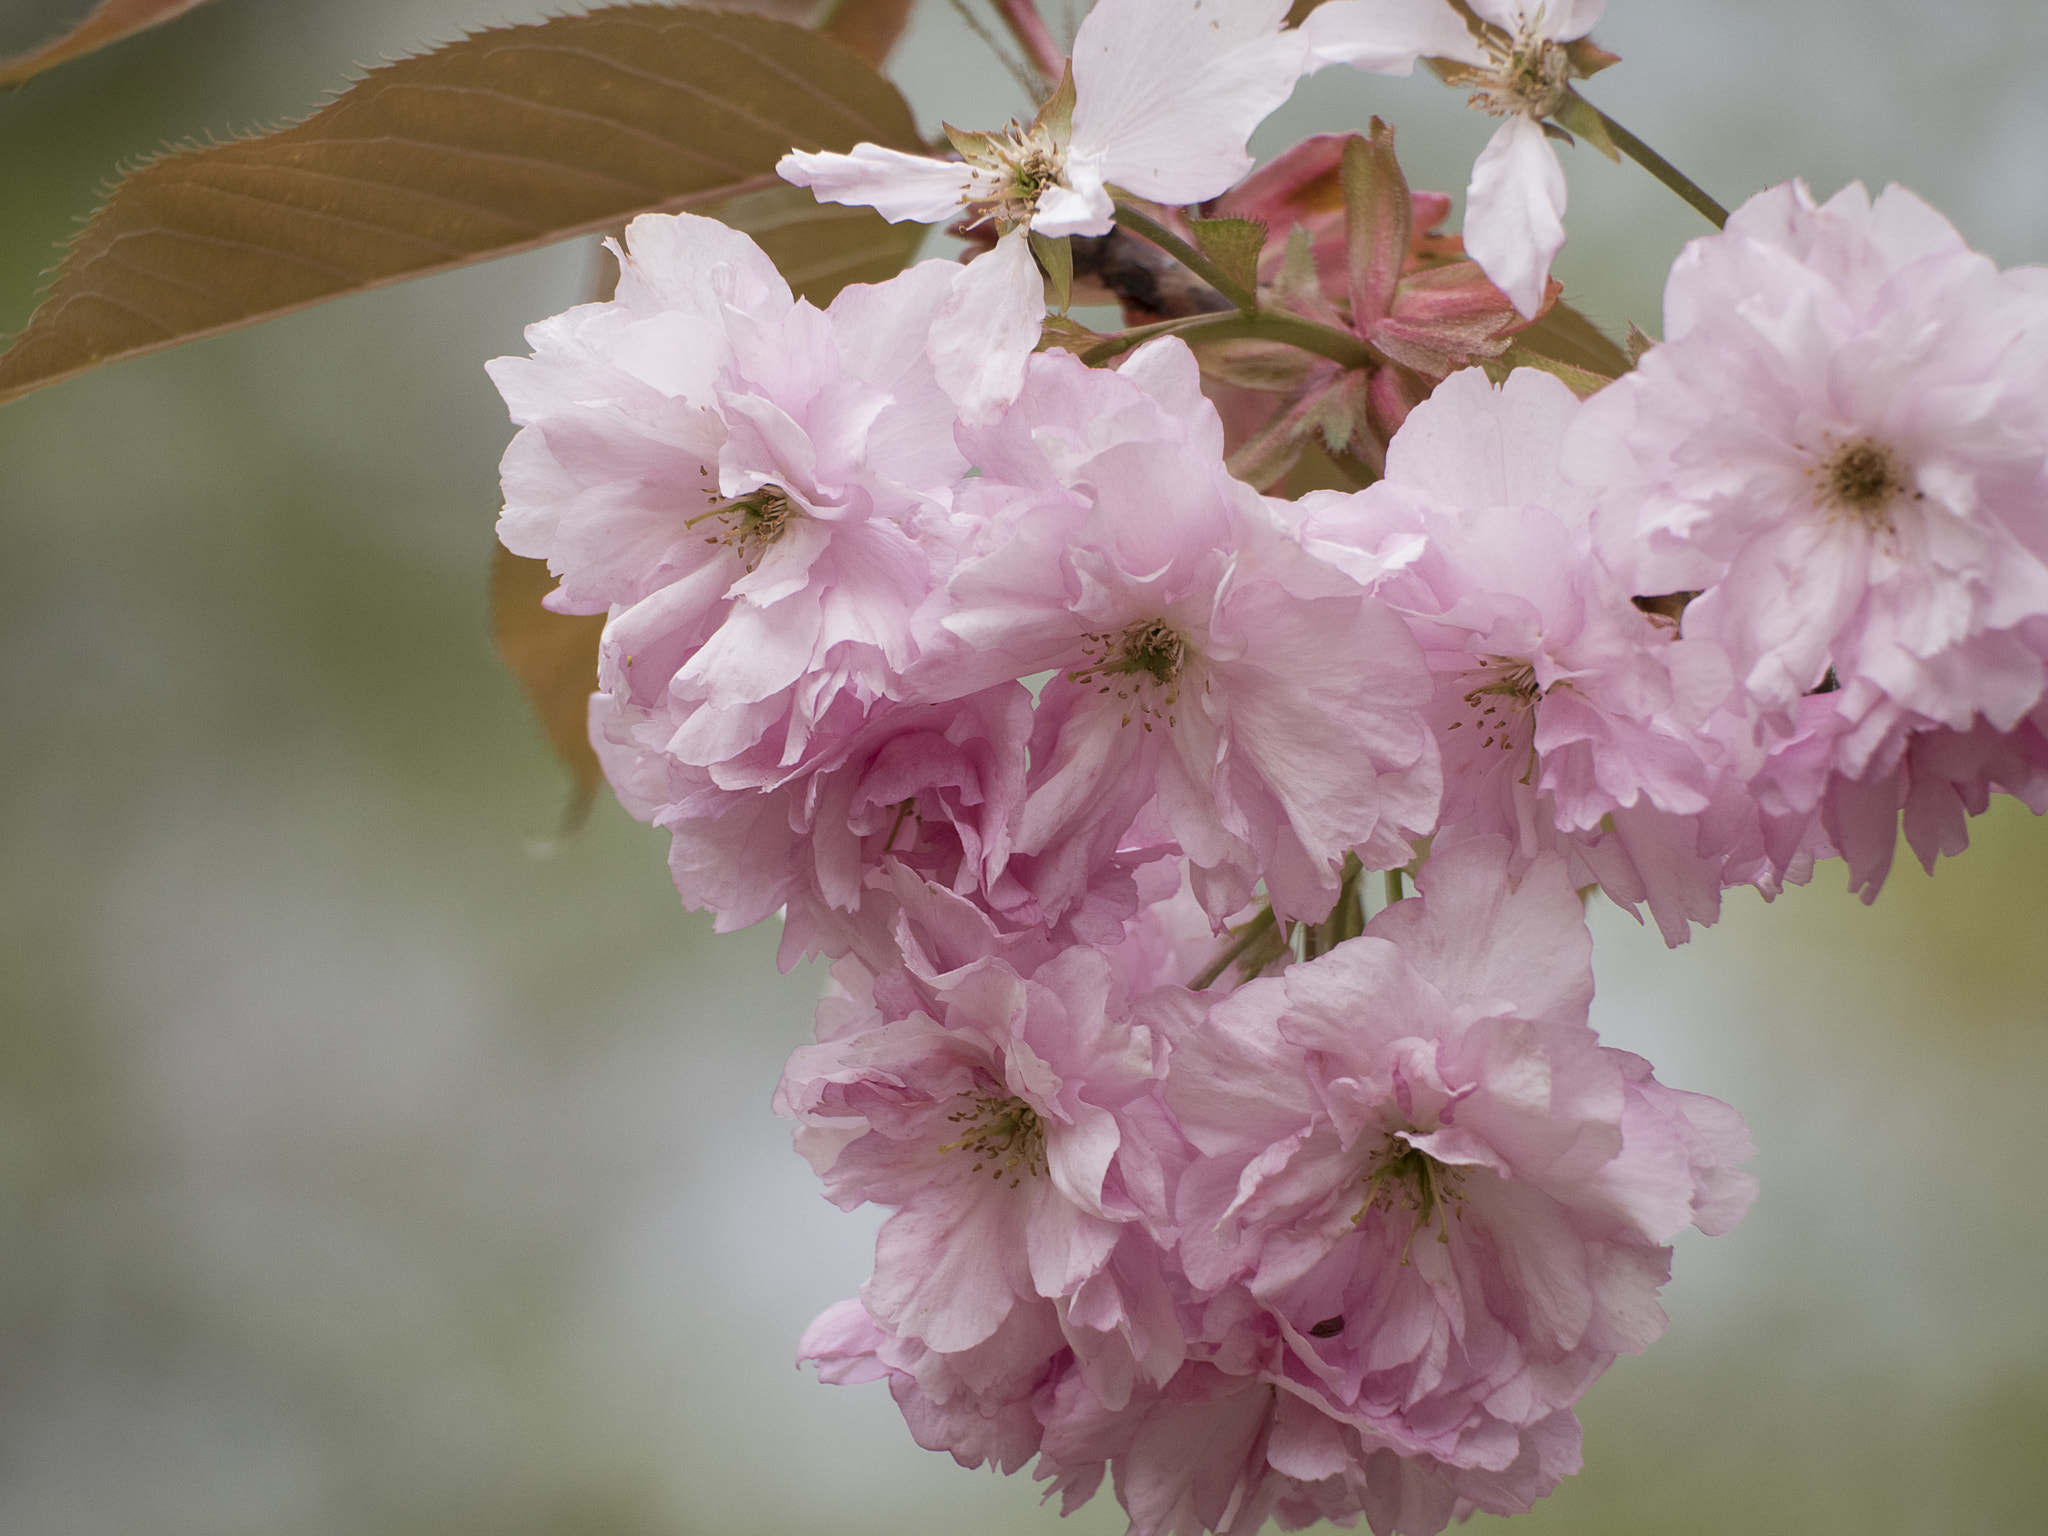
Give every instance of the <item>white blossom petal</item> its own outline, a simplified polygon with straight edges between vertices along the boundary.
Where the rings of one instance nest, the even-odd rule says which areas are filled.
[[[1076,94],[1069,154],[1099,163],[1101,176],[1143,197],[1184,205],[1220,195],[1254,166],[1244,147],[1253,129],[1290,96],[1305,56],[1299,33],[1281,30],[1288,0],[1102,0],[1083,22],[1074,42],[1073,67]]]
[[[1371,72],[1403,76],[1411,73],[1418,58],[1442,57],[1480,66],[1488,61],[1465,24],[1444,0],[1332,0],[1314,10],[1299,30],[1308,51],[1306,73],[1334,64],[1343,64]]]
[[[1567,203],[1564,173],[1538,122],[1518,114],[1506,119],[1475,163],[1467,198],[1464,238],[1466,251],[1525,318],[1533,318],[1542,304],[1551,261],[1566,241],[1562,218]]]
[[[1568,42],[1584,36],[1599,23],[1607,0],[1507,0],[1470,0],[1473,11],[1483,19],[1515,34],[1540,17],[1539,36],[1557,42]]]
[[[952,220],[959,212],[972,184],[966,165],[906,153],[863,142],[849,154],[794,152],[785,155],[776,167],[778,175],[792,184],[811,189],[819,201],[873,207],[891,222],[937,223]]]
[[[1069,155],[1064,171],[1066,185],[1056,185],[1041,193],[1030,228],[1050,238],[1071,235],[1095,236],[1109,233],[1113,226],[1113,200],[1107,192],[1103,175],[1094,160]]]
[[[976,257],[962,272],[952,297],[931,327],[930,352],[940,386],[957,402],[963,419],[972,424],[992,420],[1022,389],[1026,365],[1038,340],[1045,310],[1043,282],[1023,228],[1004,236],[993,250]]]

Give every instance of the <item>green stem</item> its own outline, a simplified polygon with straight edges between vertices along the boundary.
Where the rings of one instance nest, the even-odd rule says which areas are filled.
[[[1229,966],[1247,951],[1266,933],[1274,927],[1275,917],[1270,906],[1244,925],[1237,939],[1191,982],[1191,990],[1203,990],[1215,982]]]
[[[1595,106],[1594,111],[1617,149],[1628,155],[1718,228],[1724,227],[1729,216],[1726,209],[1647,145]]]
[[[1385,871],[1385,888],[1388,906],[1403,900],[1405,893],[1402,869],[1396,868]]]
[[[1209,284],[1246,315],[1253,314],[1258,308],[1256,295],[1225,273],[1197,249],[1145,214],[1127,204],[1119,202],[1114,205],[1114,221],[1157,245]]]
[[[1368,345],[1349,333],[1273,310],[1254,313],[1203,314],[1140,327],[1109,337],[1082,354],[1088,364],[1097,366],[1159,335],[1178,334],[1201,340],[1261,339],[1286,344],[1332,360],[1348,368],[1371,367],[1380,361]]]

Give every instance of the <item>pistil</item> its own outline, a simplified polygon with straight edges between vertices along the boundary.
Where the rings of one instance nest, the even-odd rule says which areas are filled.
[[[706,535],[706,543],[729,547],[749,571],[755,570],[764,554],[803,513],[780,486],[768,485],[743,497],[715,500],[705,511],[685,522],[691,529],[709,520],[721,531]]]
[[[973,173],[972,183],[960,199],[968,215],[965,227],[972,228],[993,221],[1004,232],[1029,222],[1043,193],[1059,183],[1067,155],[1044,127],[1027,127],[1014,122],[1000,134],[955,135],[956,145],[966,145],[965,157]]]
[[[1084,636],[1081,650],[1090,663],[1067,674],[1077,684],[1099,683],[1097,694],[1113,694],[1127,706],[1121,723],[1129,726],[1135,713],[1147,732],[1161,719],[1171,728],[1176,725],[1180,674],[1188,655],[1187,637],[1161,619],[1134,623],[1119,634],[1099,633]]]
[[[1857,517],[1876,529],[1887,531],[1892,527],[1891,507],[1906,488],[1906,477],[1896,454],[1889,446],[1868,437],[1859,437],[1840,446],[1817,470],[1822,504]]]
[[[1010,1188],[1018,1188],[1025,1175],[1037,1176],[1046,1173],[1045,1128],[1037,1111],[1021,1098],[977,1093],[966,1095],[967,1103],[947,1118],[962,1129],[960,1137],[940,1148],[941,1154],[962,1151],[975,1155],[972,1173],[992,1166],[992,1178],[999,1182],[1008,1174]]]
[[[1376,1209],[1392,1216],[1404,1208],[1415,1216],[1402,1250],[1401,1263],[1407,1265],[1415,1234],[1441,1219],[1437,1241],[1448,1243],[1449,1219],[1464,1202],[1464,1169],[1441,1163],[1390,1133],[1364,1180],[1366,1198],[1354,1216],[1354,1226]]]

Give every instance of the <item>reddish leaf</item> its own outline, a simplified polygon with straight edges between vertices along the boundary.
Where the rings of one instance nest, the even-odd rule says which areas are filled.
[[[69,31],[26,53],[0,61],[0,87],[17,85],[44,71],[168,21],[208,1],[204,0],[104,0]]]
[[[879,65],[893,49],[907,26],[915,0],[836,0],[818,26],[820,31],[845,45],[870,62]]]
[[[570,834],[583,824],[604,781],[602,771],[586,732],[587,702],[595,684],[598,644],[605,622],[604,615],[566,616],[543,608],[540,601],[556,584],[544,561],[519,558],[500,546],[495,551],[491,577],[491,627],[498,653],[522,687],[548,742],[572,775],[573,789],[563,817],[562,834]]]
[[[846,150],[861,139],[917,150],[915,124],[900,94],[849,48],[788,23],[740,13],[628,4],[531,25],[494,29],[375,70],[303,124],[260,138],[182,150],[143,166],[120,183],[68,252],[47,300],[0,362],[0,402],[106,363],[253,323],[343,295],[613,227],[642,210],[704,208],[742,192],[777,187],[771,168],[791,148]]]

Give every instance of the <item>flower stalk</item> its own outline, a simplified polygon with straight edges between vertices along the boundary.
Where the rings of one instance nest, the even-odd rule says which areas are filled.
[[[1727,210],[1643,141],[1598,108],[1592,107],[1592,111],[1617,149],[1626,154],[1707,219],[1718,229],[1725,227],[1728,217]]]

